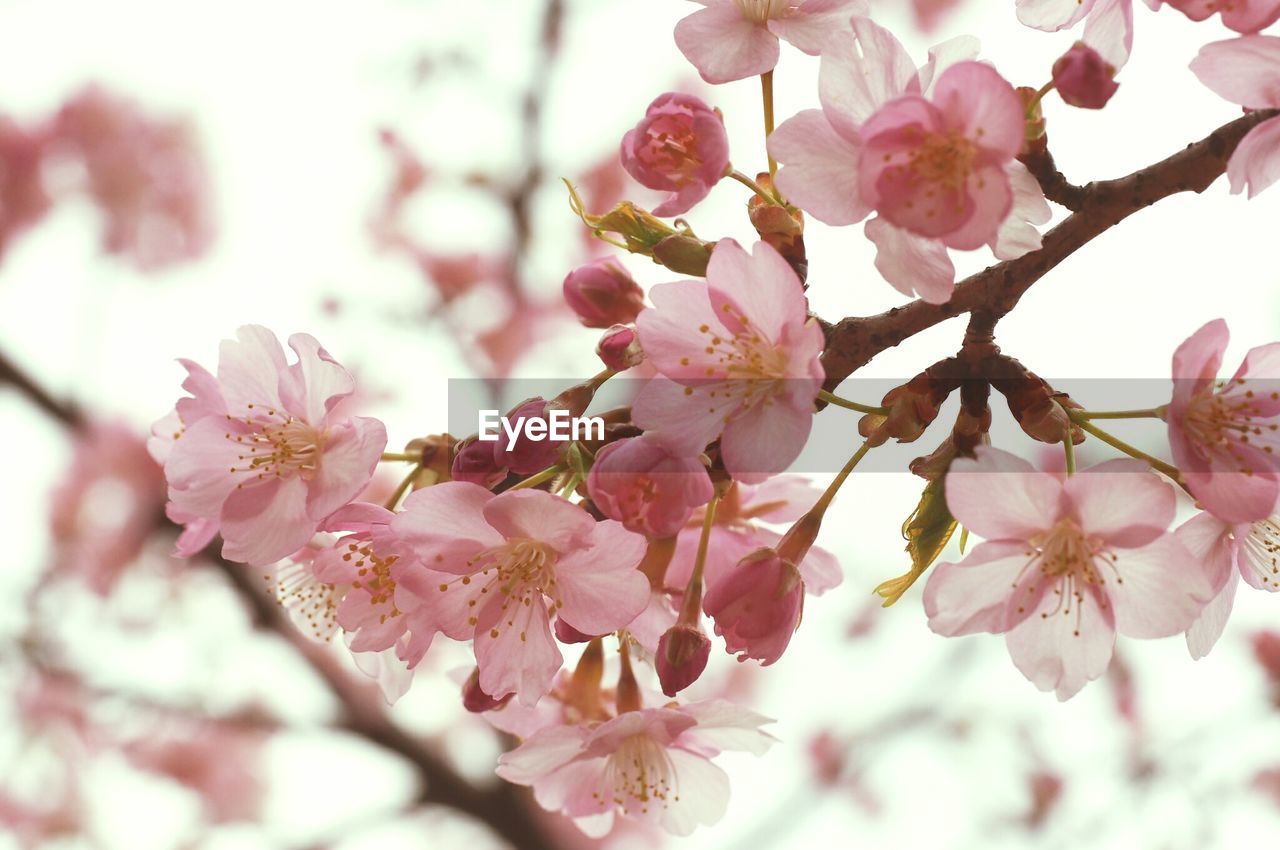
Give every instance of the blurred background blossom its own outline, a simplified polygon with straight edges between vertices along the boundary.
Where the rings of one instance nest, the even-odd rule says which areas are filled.
[[[508,377],[580,379],[594,372],[595,332],[581,328],[561,300],[565,272],[614,249],[590,238],[570,209],[562,177],[575,183],[590,212],[626,197],[651,207],[660,197],[635,185],[617,163],[617,144],[657,93],[680,88],[723,111],[735,166],[753,173],[765,163],[754,81],[708,89],[675,48],[671,29],[690,7],[679,0],[386,0],[364,3],[6,2],[0,5],[0,393],[5,443],[5,556],[0,585],[0,848],[484,848],[536,829],[546,847],[596,846],[492,776],[505,739],[459,705],[464,652],[432,651],[408,694],[390,711],[344,650],[297,641],[262,579],[202,557],[178,562],[162,521],[162,476],[144,446],[149,424],[171,407],[185,357],[212,363],[217,341],[245,322],[316,334],[360,379],[359,410],[385,420],[395,443],[446,429],[448,378],[479,377],[507,405]],[[735,791],[725,820],[685,841],[620,827],[603,846],[744,848],[1265,847],[1280,827],[1280,614],[1265,594],[1244,595],[1219,649],[1193,664],[1179,640],[1122,645],[1107,678],[1065,705],[1037,692],[1012,670],[997,639],[942,640],[926,630],[917,588],[888,611],[870,591],[907,567],[898,530],[921,486],[906,472],[855,476],[820,540],[844,565],[845,585],[808,604],[790,655],[766,672],[717,654],[693,696],[729,695],[774,718],[779,744],[766,757],[725,756]],[[1176,196],[1098,240],[1039,284],[1001,328],[1001,344],[1051,379],[1164,377],[1171,347],[1209,317],[1227,316],[1240,350],[1277,337],[1276,192],[1246,205],[1220,182],[1203,197]],[[1142,15],[1140,42],[1106,113],[1056,110],[1051,115],[1058,164],[1077,182],[1126,173],[1201,137],[1234,113],[1186,71],[1206,35],[1179,15]],[[940,39],[972,32],[1008,79],[1038,87],[1074,36],[1020,28],[1011,2],[879,0],[874,12],[918,56]],[[856,229],[809,228],[811,306],[826,318],[875,312],[900,301],[872,272],[872,248]],[[880,356],[863,374],[880,378],[908,376],[954,343],[953,321]],[[691,218],[700,233],[750,238],[740,187],[723,182]],[[780,116],[816,106],[816,61],[791,51],[776,71]],[[671,276],[639,258],[620,259],[646,287]]]

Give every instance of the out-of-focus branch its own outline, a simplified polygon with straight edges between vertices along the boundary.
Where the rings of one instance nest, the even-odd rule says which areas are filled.
[[[405,758],[415,769],[423,785],[421,802],[451,808],[485,824],[517,850],[554,850],[554,845],[534,816],[525,790],[506,783],[496,783],[489,789],[479,789],[461,777],[451,766],[425,744],[393,723],[382,707],[375,689],[358,684],[325,647],[306,638],[289,621],[282,608],[267,596],[263,587],[254,582],[249,568],[227,561],[211,550],[207,558],[223,576],[250,610],[256,628],[279,635],[302,655],[342,705],[341,728]],[[73,404],[58,401],[33,378],[0,352],[0,385],[11,384],[51,418],[73,431],[83,426],[84,420]]]
[[[408,734],[390,720],[381,706],[375,689],[356,682],[324,645],[311,641],[290,623],[282,608],[269,599],[244,565],[232,563],[211,552],[209,559],[249,607],[259,628],[278,634],[304,657],[343,706],[341,728],[398,754],[412,764],[424,786],[421,800],[426,803],[445,806],[466,814],[486,824],[518,850],[553,850],[554,846],[534,818],[524,790],[504,782],[495,783],[491,789],[478,789],[459,776],[457,772],[420,740]]]
[[[37,407],[52,418],[69,427],[78,428],[82,423],[82,417],[76,406],[69,402],[57,399],[42,386],[36,382],[4,354],[0,351],[0,386],[8,384],[15,388]]]
[[[871,317],[849,317],[827,327],[827,347],[823,356],[827,389],[832,389],[879,353],[951,317],[981,309],[987,311],[997,320],[1012,310],[1022,295],[1037,281],[1083,245],[1136,212],[1176,193],[1203,191],[1225,172],[1228,160],[1243,137],[1260,122],[1280,114],[1278,110],[1260,110],[1231,122],[1168,158],[1122,178],[1092,183],[1080,188],[1079,209],[1044,236],[1042,247],[1017,259],[996,264],[958,283],[950,301],[941,305],[918,301]]]

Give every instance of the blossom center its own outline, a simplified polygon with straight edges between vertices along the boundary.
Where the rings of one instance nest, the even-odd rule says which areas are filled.
[[[931,132],[925,134],[922,141],[908,153],[907,162],[902,167],[917,181],[951,192],[961,191],[974,169],[974,164],[977,157],[977,147],[957,129],[945,133]]]
[[[674,766],[664,746],[648,735],[638,734],[625,739],[608,759],[605,768],[603,789],[612,789],[612,797],[608,800],[599,792],[592,792],[602,810],[612,804],[620,809],[624,815],[647,814],[652,805],[667,807],[670,801],[678,801],[678,784]]]
[[[470,558],[468,564],[476,572],[439,585],[440,592],[447,592],[459,585],[468,586],[477,583],[479,587],[467,604],[471,612],[468,621],[471,626],[477,625],[479,600],[495,590],[501,596],[500,615],[490,631],[490,637],[497,638],[503,629],[516,626],[518,615],[522,622],[535,605],[543,605],[543,596],[550,596],[553,601],[548,613],[553,616],[562,606],[555,570],[558,554],[549,544],[528,538],[511,538],[502,544],[483,550]],[[521,631],[521,641],[527,640],[527,632]]]
[[[264,575],[268,590],[300,625],[304,622],[314,638],[321,641],[329,641],[337,631],[336,611],[345,591],[330,583],[323,582],[316,578],[306,565],[291,560],[283,563],[272,573]]]
[[[736,0],[738,6],[746,19],[761,25],[771,19],[776,19],[784,17],[792,12],[799,4],[791,0]]]
[[[1108,579],[1103,573],[1107,571],[1118,585],[1124,582],[1116,568],[1117,555],[1108,550],[1102,540],[1087,535],[1074,520],[1065,517],[1049,530],[1030,539],[1025,553],[1028,560],[1012,584],[1017,594],[1025,593],[1025,600],[1016,597],[1018,615],[1025,613],[1027,604],[1035,604],[1040,599],[1041,591],[1054,593],[1058,598],[1055,608],[1039,613],[1043,620],[1056,615],[1076,616],[1075,636],[1079,636],[1081,609],[1086,593],[1091,593],[1102,607],[1107,606],[1106,595],[1098,592]]]
[[[244,419],[235,419],[229,413],[226,420],[244,426],[235,432],[227,432],[225,438],[243,448],[243,453],[237,456],[239,464],[230,468],[231,473],[248,473],[260,481],[272,477],[280,478],[297,474],[309,480],[316,474],[325,438],[323,432],[306,422],[274,409],[258,412],[254,404],[248,404],[249,413]]]
[[[726,329],[714,329],[704,323],[698,330],[708,338],[704,351],[711,363],[704,368],[707,379],[725,379],[723,385],[709,393],[712,399],[743,409],[749,409],[759,402],[772,403],[772,397],[784,392],[790,359],[787,347],[770,341],[729,303],[722,308],[729,318],[741,326],[741,330],[731,336]]]
[[[650,168],[662,174],[679,186],[695,179],[703,164],[696,133],[688,115],[662,115],[654,120],[646,129],[646,138],[643,145],[638,146],[638,157]]]
[[[385,623],[388,618],[400,616],[401,612],[395,607],[394,600],[396,583],[390,571],[400,556],[393,554],[379,555],[368,541],[356,541],[340,544],[346,549],[341,558],[355,567],[359,578],[352,583],[353,587],[362,589],[369,594],[371,604],[375,606],[387,604],[391,604],[391,611],[380,614],[380,623]]]
[[[1248,379],[1239,378],[1215,388],[1207,387],[1190,400],[1183,417],[1183,430],[1191,441],[1221,457],[1229,458],[1238,471],[1250,475],[1257,471],[1244,449],[1250,445],[1268,455],[1275,453],[1277,423],[1258,421],[1265,418],[1262,410],[1256,403],[1254,390],[1247,389]],[[1231,387],[1232,393],[1219,392],[1225,387]]]

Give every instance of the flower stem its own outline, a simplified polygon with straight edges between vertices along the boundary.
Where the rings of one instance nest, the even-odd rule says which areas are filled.
[[[883,415],[888,412],[886,408],[875,406],[867,405],[842,398],[831,393],[825,390],[820,390],[817,397],[829,404],[863,413],[877,415]]]
[[[416,462],[421,460],[422,452],[409,453],[411,452],[384,452],[380,458],[380,462]]]
[[[513,490],[533,488],[554,478],[565,470],[564,464],[556,464],[522,480],[508,489]]]
[[[842,485],[872,446],[869,442],[864,442],[852,456],[807,514],[821,516],[825,511]]]
[[[1123,453],[1147,463],[1153,468],[1169,477],[1180,484],[1182,480],[1179,470],[1175,467],[1123,441],[1089,422],[1073,411],[1071,419],[1085,431]]]
[[[777,199],[770,194],[754,180],[745,174],[735,169],[729,172],[728,176],[746,186],[769,204],[777,204]]]
[[[391,511],[395,511],[421,470],[421,464],[419,463],[414,466],[397,487],[385,504],[386,508]]]
[[[775,123],[774,114],[773,69],[761,75],[761,81],[765,138],[767,147],[767,140],[774,130]],[[773,157],[769,154],[768,159],[769,171],[771,178],[776,176],[777,164]]]
[[[697,553],[689,582],[686,588],[678,623],[686,625],[696,625],[700,618],[704,569],[709,546],[710,535],[714,524],[719,497],[715,495],[706,506]]]
[[[1089,420],[1100,419],[1116,419],[1163,418],[1166,410],[1165,405],[1156,408],[1110,411],[1077,411],[1076,415],[1081,418]]]
[[[1074,444],[1072,440],[1071,429],[1067,428],[1063,440],[1065,458],[1065,462],[1067,475],[1073,475],[1076,470],[1076,462],[1074,448]]]

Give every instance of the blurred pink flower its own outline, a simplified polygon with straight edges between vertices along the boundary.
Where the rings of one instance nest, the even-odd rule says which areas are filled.
[[[1164,0],[1165,4],[1180,11],[1193,21],[1204,21],[1216,13],[1220,13],[1223,25],[1239,33],[1257,33],[1280,19],[1280,0]],[[1149,6],[1157,9],[1161,4],[1161,0],[1147,0]]]
[[[647,434],[610,443],[598,452],[587,479],[588,491],[593,502],[605,516],[620,521],[628,530],[651,537],[669,537],[682,529],[696,508],[707,503],[714,494],[713,485],[700,456],[673,450],[659,435]]]
[[[682,19],[676,26],[674,35],[677,46],[707,83],[720,84],[772,71],[780,57],[779,37],[806,53],[818,56],[833,29],[847,26],[852,15],[868,13],[865,0],[692,0],[706,7]]]
[[[26,129],[4,116],[0,116],[0,259],[13,238],[41,219],[51,204],[42,179],[42,163],[48,142],[47,132],[43,129],[35,131]]]
[[[1027,462],[1006,452],[980,445],[976,460],[961,458],[954,461],[946,479],[947,505],[960,524],[986,539],[959,563],[942,563],[934,567],[923,596],[931,630],[948,637],[979,632],[1003,633],[1016,667],[1041,690],[1053,690],[1065,701],[1104,672],[1112,656],[1116,631],[1134,638],[1166,637],[1187,630],[1214,593],[1208,565],[1198,561],[1166,530],[1175,516],[1175,491],[1139,461],[1113,460],[1066,477],[1036,470]]]
[[[219,723],[206,723],[192,729],[186,734],[147,735],[125,745],[123,751],[132,764],[142,770],[166,777],[198,793],[211,820],[218,823],[253,820],[259,816],[264,791],[259,778],[262,772],[260,760],[264,736],[252,730]]]
[[[782,124],[769,138],[769,151],[783,165],[776,183],[789,200],[828,225],[847,225],[859,222],[884,202],[881,215],[866,223],[866,234],[877,246],[876,269],[901,293],[940,303],[950,298],[955,272],[947,245],[978,247],[986,241],[999,259],[1013,259],[1041,246],[1040,235],[1034,226],[1048,221],[1051,213],[1035,178],[1013,157],[1022,141],[1024,119],[1020,99],[992,69],[971,62],[979,53],[976,40],[962,36],[934,47],[924,68],[918,69],[896,37],[867,18],[856,17],[849,32],[837,33],[823,54],[819,88],[822,110],[805,110]],[[941,197],[953,202],[941,217],[927,215]],[[979,108],[968,98],[987,94]],[[978,115],[984,116],[981,129],[970,122]],[[873,140],[879,153],[865,151]]]
[[[1230,334],[1223,320],[1210,321],[1180,345],[1173,355],[1173,394],[1165,415],[1172,455],[1190,491],[1205,509],[1227,523],[1242,523],[1266,518],[1274,512],[1280,493],[1280,477],[1275,450],[1280,443],[1280,342],[1252,348],[1230,381],[1216,381]]]
[[[1082,20],[1086,22],[1082,41],[1095,49],[1110,63],[1118,69],[1126,64],[1132,49],[1133,35],[1132,0],[1016,0],[1018,20],[1025,25],[1048,32],[1054,32],[1074,26]],[[1161,0],[1146,0],[1148,7],[1157,8]]]
[[[217,379],[195,364],[185,363],[190,374],[184,385],[194,396],[179,401],[175,413],[182,427],[174,431],[164,460],[172,517],[215,524],[223,537],[224,557],[259,565],[272,563],[305,546],[325,518],[353,499],[370,480],[387,441],[384,425],[373,418],[336,416],[335,405],[354,391],[353,377],[308,334],[295,334],[289,341],[299,360],[288,365],[278,339],[266,328],[250,324],[239,329],[236,339],[222,342]],[[157,436],[154,451],[165,454],[163,437]],[[172,415],[158,423],[158,429],[173,423]],[[180,555],[194,554],[189,547],[180,547]]]
[[[561,498],[539,490],[512,490],[497,496],[472,483],[447,482],[412,493],[390,528],[428,570],[397,572],[397,602],[405,592],[422,599],[421,606],[453,640],[474,639],[482,691],[497,699],[512,693],[523,703],[532,704],[546,694],[563,659],[551,635],[550,616],[554,614],[584,634],[606,634],[626,625],[644,608],[649,596],[649,583],[636,568],[644,552],[644,539],[613,521],[596,522],[584,509]],[[451,575],[439,580],[437,572]]]
[[[728,749],[762,755],[775,740],[759,728],[771,720],[718,699],[681,706],[629,711],[602,723],[548,726],[538,731],[517,748],[499,757],[498,776],[510,782],[531,787],[540,806],[569,816],[589,836],[603,836],[612,830],[616,816],[652,823],[677,836],[689,835],[700,825],[714,825],[724,814],[729,798],[729,776],[709,759]]]
[[[1192,657],[1198,659],[1208,654],[1220,637],[1231,613],[1237,588],[1241,578],[1252,587],[1270,592],[1280,591],[1280,566],[1276,563],[1280,548],[1280,517],[1273,517],[1252,523],[1232,524],[1224,522],[1208,512],[1202,512],[1178,527],[1176,537],[1196,559],[1206,564],[1215,594],[1186,632],[1187,645]]]
[[[1280,37],[1252,35],[1205,45],[1189,66],[1201,81],[1217,94],[1248,109],[1280,109]],[[1242,139],[1229,160],[1227,171],[1232,193],[1239,193],[1248,187],[1248,197],[1253,198],[1280,178],[1280,117],[1261,122]]]
[[[693,95],[669,92],[659,96],[647,108],[645,116],[637,126],[625,134],[621,143],[621,162],[626,171],[641,184],[649,188],[672,193],[665,201],[654,208],[653,213],[659,216],[675,216],[686,212],[703,199],[726,173],[729,166],[728,138],[720,114]]]
[[[757,242],[751,255],[730,238],[716,244],[704,281],[688,281],[656,285],[650,293],[654,307],[643,311],[636,322],[648,360],[662,376],[647,381],[633,402],[633,418],[637,426],[669,436],[672,445],[697,454],[718,437],[725,468],[738,480],[756,483],[785,468],[799,455],[811,430],[815,399],[824,375],[819,357],[825,342],[820,326],[810,318],[802,284],[788,263],[769,244]]]
[[[145,271],[200,256],[213,237],[208,181],[202,158],[185,123],[152,119],[133,104],[90,86],[66,103],[54,121],[55,150],[67,152],[82,162],[88,182],[86,189],[107,217],[103,244],[107,253],[124,255]]]
[[[93,422],[76,435],[71,465],[65,477],[53,494],[51,516],[56,570],[81,577],[93,591],[103,595],[109,593],[124,570],[135,560],[160,520],[165,500],[164,475],[158,463],[149,455],[144,439],[128,427],[118,423]]]

